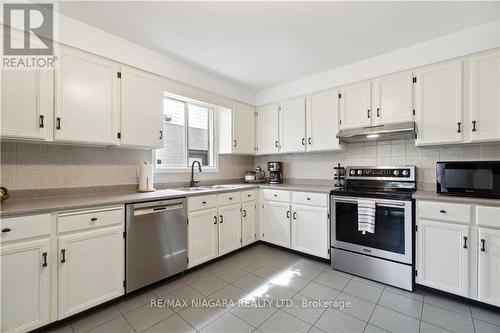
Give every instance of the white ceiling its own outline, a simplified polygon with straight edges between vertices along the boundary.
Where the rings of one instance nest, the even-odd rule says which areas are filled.
[[[258,91],[286,82],[336,68],[481,24],[498,18],[500,2],[106,2],[77,2],[60,2],[59,9],[62,13],[194,66]]]

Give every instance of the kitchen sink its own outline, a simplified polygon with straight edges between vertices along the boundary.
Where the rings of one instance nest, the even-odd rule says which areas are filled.
[[[206,188],[198,187],[186,187],[184,188],[177,188],[173,189],[174,191],[189,192],[205,191],[207,190]]]

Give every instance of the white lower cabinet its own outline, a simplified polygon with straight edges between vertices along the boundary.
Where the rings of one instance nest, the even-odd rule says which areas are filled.
[[[263,207],[262,235],[262,239],[267,242],[285,247],[290,247],[290,204],[286,203],[269,201],[265,201]]]
[[[188,268],[192,267],[215,258],[218,256],[218,215],[216,208],[203,210],[188,213],[188,253],[189,261]]]
[[[37,240],[16,242],[6,244],[2,243],[1,250],[1,332],[27,332],[48,324],[50,320],[49,310],[50,306],[50,275],[48,262],[49,244],[49,237]]]
[[[218,230],[219,234],[219,256],[233,251],[237,249],[241,246],[242,241],[241,236],[241,203],[231,205],[219,207],[219,226]]]
[[[468,296],[469,254],[468,247],[465,242],[469,239],[469,226],[436,221],[418,220],[417,245],[417,283],[466,297]]]
[[[111,228],[88,230],[58,237],[59,265],[59,319],[65,318],[120,296],[124,294],[124,251],[123,226],[119,225]]]
[[[327,208],[302,205],[296,205],[292,205],[291,244],[291,248],[298,251],[324,258],[329,258],[328,249],[328,239],[329,235],[328,230],[328,215]]]
[[[479,245],[478,262],[478,299],[483,302],[491,304],[496,306],[500,306],[500,230],[485,228],[478,228]]]
[[[242,203],[242,223],[241,221],[242,246],[252,243],[256,241],[256,220],[257,216],[256,211],[256,201],[251,201]]]

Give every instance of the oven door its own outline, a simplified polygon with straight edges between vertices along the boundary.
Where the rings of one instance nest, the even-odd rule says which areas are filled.
[[[358,253],[408,264],[412,264],[412,201],[404,201],[370,198],[357,198],[349,197],[331,196],[331,243],[333,247]],[[376,201],[375,232],[372,234],[367,232],[363,235],[358,229],[358,213],[357,200],[362,199]]]

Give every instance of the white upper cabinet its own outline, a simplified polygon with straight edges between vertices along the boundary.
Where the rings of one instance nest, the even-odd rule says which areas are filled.
[[[233,152],[239,154],[253,154],[255,146],[255,108],[242,103],[234,102],[233,105],[232,115],[233,117],[232,121],[233,141]]]
[[[109,60],[61,45],[56,78],[56,123],[55,140],[67,142],[114,145],[119,143],[118,135],[119,115],[119,81],[118,76],[119,64]]]
[[[163,137],[162,120],[162,90],[160,84],[160,78],[149,73],[125,66],[121,66],[121,78],[120,82],[121,100],[121,144],[128,146],[152,148],[158,148],[163,146],[162,141]]]
[[[339,106],[338,89],[328,91],[308,96],[306,104],[306,125],[307,123],[306,148],[307,151],[323,151],[340,149],[340,145],[339,141],[336,137],[339,126]]]
[[[279,111],[280,109],[280,151],[284,153],[297,152],[301,152],[305,151],[306,138],[305,135],[305,117],[306,119],[305,110],[305,98],[294,98],[286,101],[280,104]]]
[[[37,140],[52,140],[53,134],[53,82],[54,70],[2,70],[1,81],[1,108],[0,137],[5,138]]]
[[[413,121],[412,75],[409,71],[376,79],[372,81],[373,92],[372,97],[372,122],[374,125]]]
[[[371,125],[371,118],[372,114],[371,109],[371,90],[370,81],[359,83],[340,88],[340,108],[341,122],[340,127],[344,129],[362,127]]]
[[[500,140],[500,49],[476,55],[469,58],[470,92],[470,99],[471,141],[479,142],[482,141],[491,141]]]
[[[256,133],[257,137],[257,154],[269,154],[278,153],[280,148],[279,137],[279,119],[278,104],[272,104],[265,106],[257,108],[257,129]]]
[[[415,97],[417,125],[417,145],[447,144],[461,142],[463,133],[462,112],[462,74],[463,60],[458,60],[439,64],[422,68],[416,71],[416,93]]]

